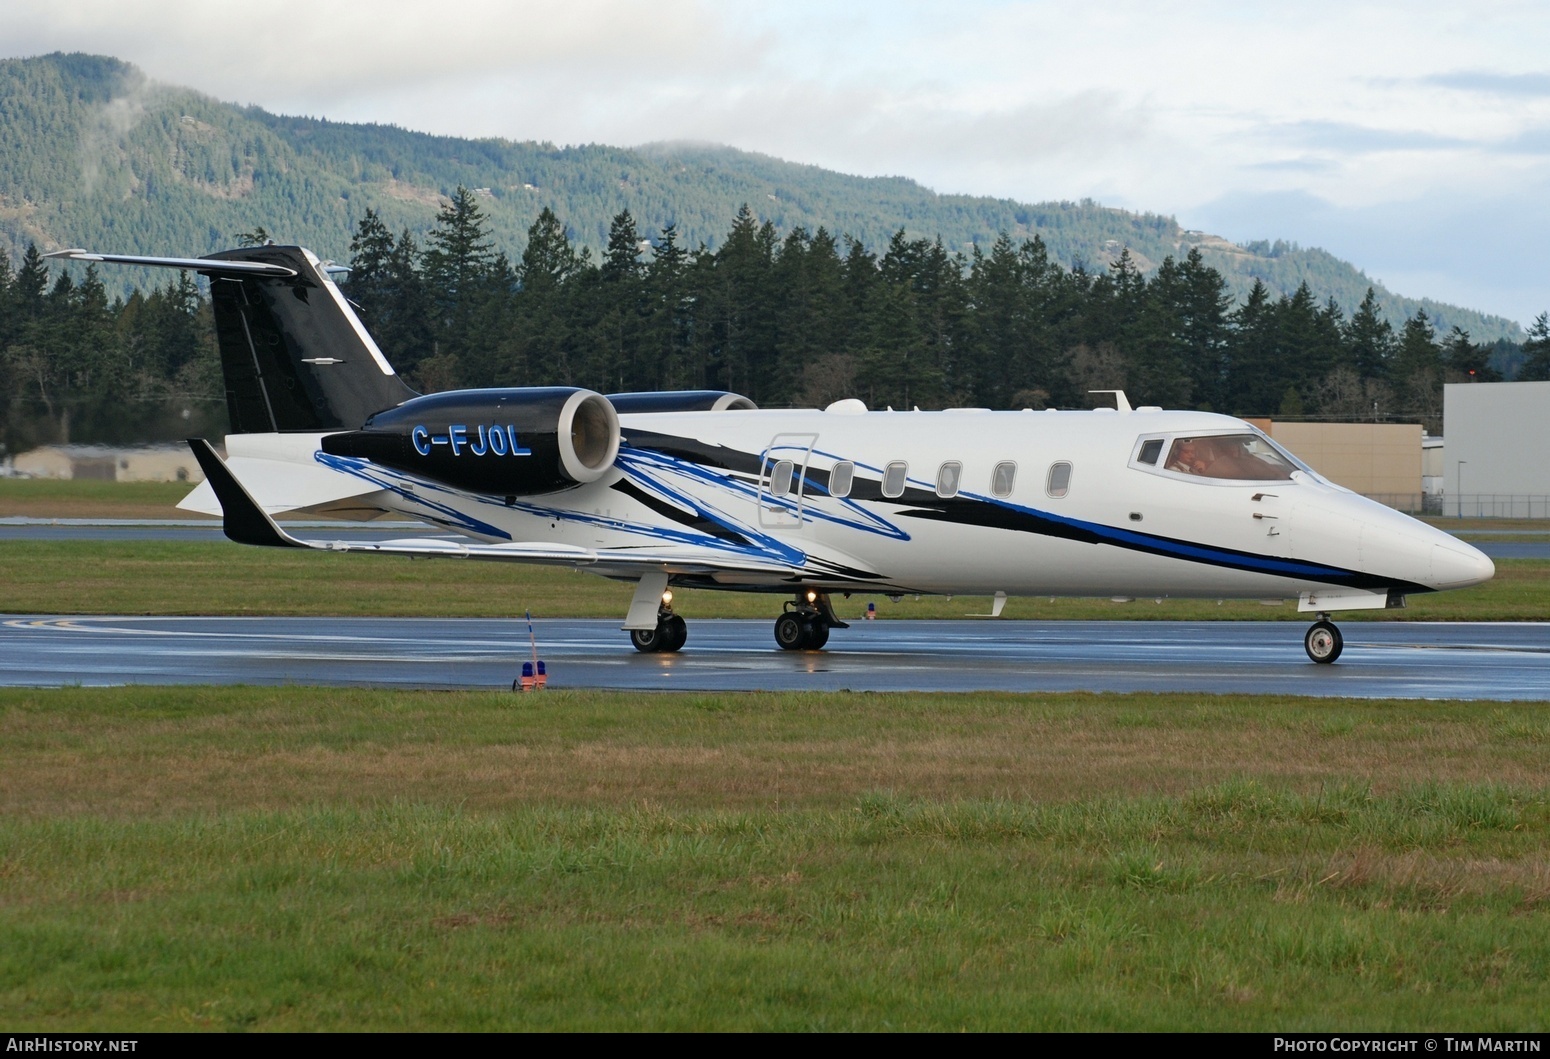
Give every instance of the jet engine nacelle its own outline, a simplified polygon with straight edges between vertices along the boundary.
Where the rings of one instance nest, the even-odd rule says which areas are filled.
[[[359,430],[323,437],[322,450],[333,455],[361,458],[471,492],[510,496],[548,493],[598,479],[613,465],[620,443],[620,428],[614,406],[599,393],[584,389],[555,387],[448,391],[418,397],[370,417]]]
[[[747,397],[726,391],[704,390],[685,391],[633,392],[608,395],[608,399],[620,413],[643,413],[748,410],[756,409],[757,405]]]

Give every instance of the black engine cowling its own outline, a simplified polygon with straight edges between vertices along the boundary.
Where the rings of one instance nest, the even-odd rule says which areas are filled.
[[[614,464],[621,439],[616,411],[607,399],[591,390],[555,387],[450,391],[422,396],[370,417],[360,430],[323,437],[322,449],[330,454],[361,458],[464,490],[497,495],[535,495],[597,480]]]

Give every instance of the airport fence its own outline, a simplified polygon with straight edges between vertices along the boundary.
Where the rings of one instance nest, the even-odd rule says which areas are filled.
[[[1460,494],[1443,498],[1439,514],[1446,516],[1479,518],[1550,519],[1550,496],[1510,494]]]

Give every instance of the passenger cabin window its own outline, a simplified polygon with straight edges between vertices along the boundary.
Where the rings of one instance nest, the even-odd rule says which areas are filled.
[[[1050,467],[1047,482],[1047,494],[1053,498],[1061,498],[1068,494],[1072,467],[1071,463],[1062,461],[1054,464]]]
[[[937,496],[944,498],[950,498],[956,496],[959,491],[962,471],[962,465],[959,461],[944,462],[939,469],[936,486]]]
[[[991,491],[993,495],[999,498],[1009,497],[1014,487],[1017,465],[1013,462],[1008,461],[996,464],[993,470],[991,482]]]
[[[904,493],[907,473],[907,463],[903,461],[894,461],[886,465],[881,490],[884,497],[893,498],[899,497]]]
[[[843,461],[836,464],[830,472],[829,485],[830,495],[837,498],[844,498],[849,496],[853,482],[854,464],[850,461]]]
[[[794,467],[792,460],[781,460],[774,465],[770,477],[770,494],[775,497],[783,497],[790,494]]]
[[[1205,478],[1253,481],[1289,480],[1296,467],[1260,436],[1250,434],[1222,436],[1179,438],[1173,442],[1164,469]]]
[[[1150,439],[1143,443],[1138,454],[1137,461],[1142,464],[1155,465],[1161,453],[1163,443],[1162,439]]]

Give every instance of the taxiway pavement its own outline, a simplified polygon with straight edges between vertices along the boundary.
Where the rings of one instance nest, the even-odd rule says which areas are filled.
[[[1313,665],[1303,654],[1301,622],[894,620],[864,621],[834,632],[824,652],[782,652],[774,646],[770,621],[691,620],[688,645],[677,655],[645,655],[632,650],[616,619],[535,621],[539,657],[546,661],[550,686],[648,690],[979,691],[1163,691],[1331,696],[1550,701],[1550,623],[1344,622],[1345,654],[1334,666]],[[507,689],[532,654],[525,621],[505,619],[35,616],[0,616],[0,684],[15,686],[158,684],[285,684]]]

